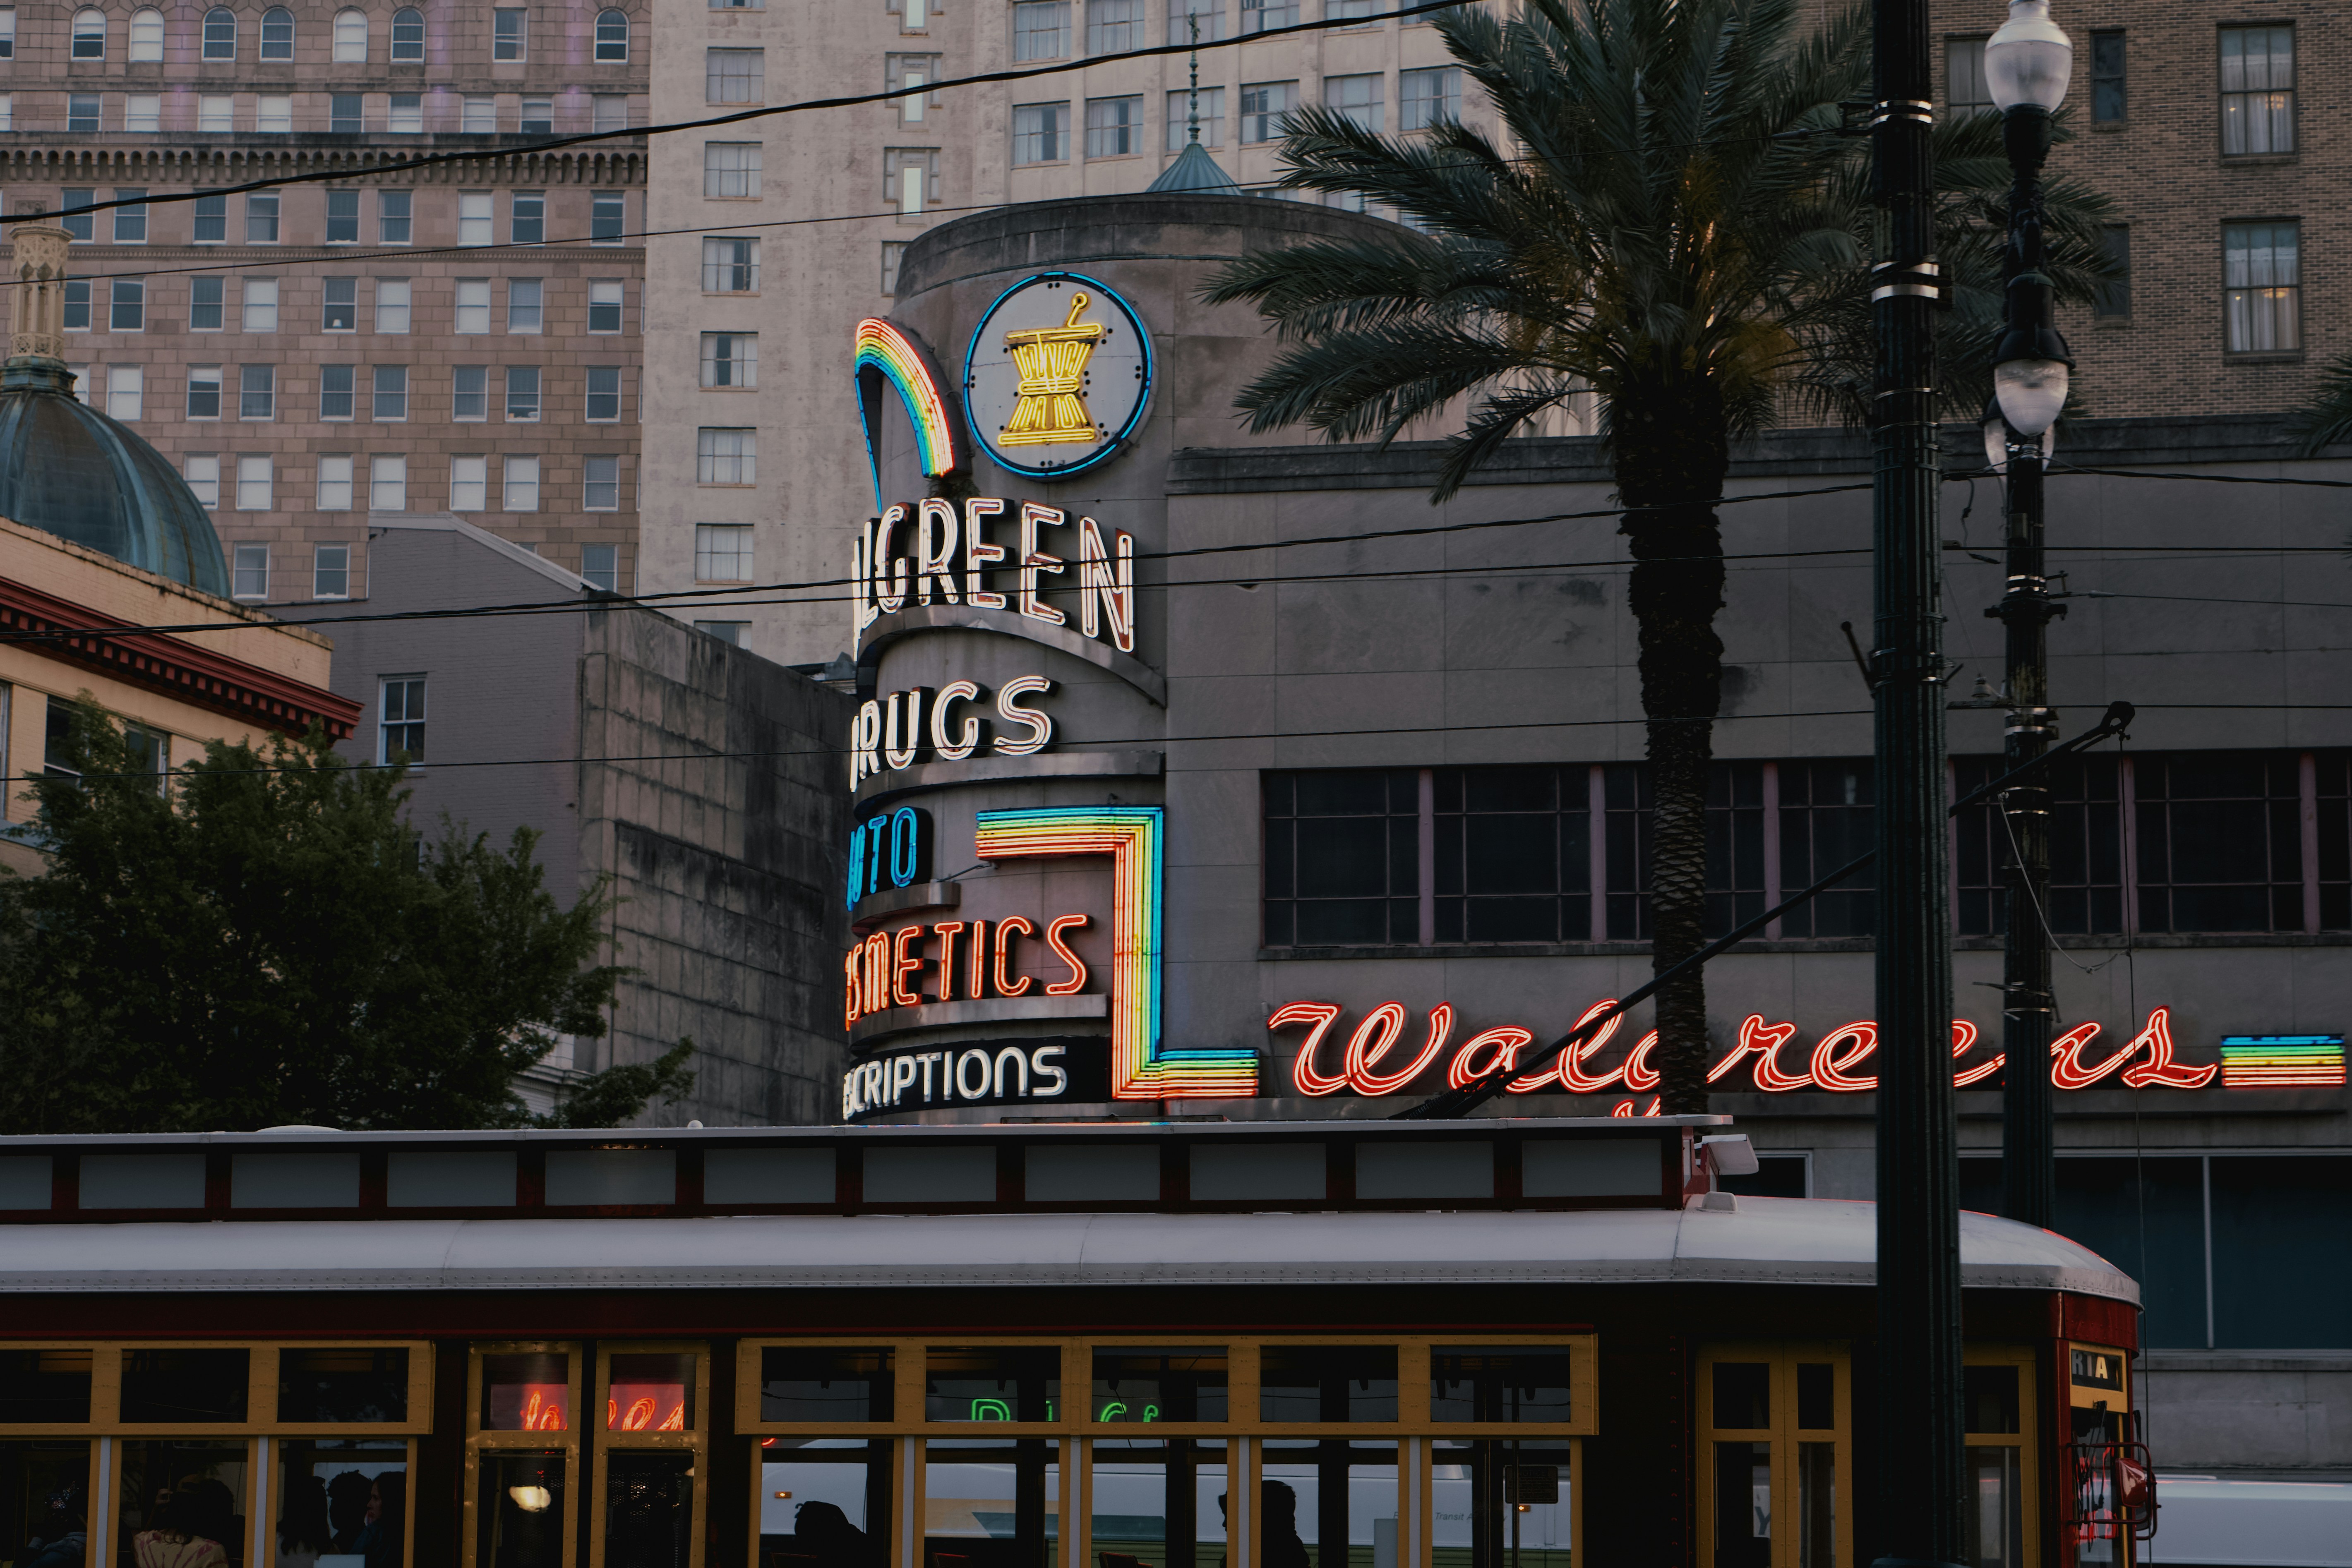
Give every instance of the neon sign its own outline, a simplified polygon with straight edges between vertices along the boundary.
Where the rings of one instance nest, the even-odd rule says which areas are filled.
[[[1038,976],[1014,974],[1019,942],[1041,936],[1025,916],[1009,915],[992,922],[983,919],[919,923],[873,934],[849,949],[845,959],[845,1028],[895,1008],[912,1008],[938,1002],[1024,997],[1036,986]],[[1088,925],[1090,915],[1072,913],[1048,922],[1042,937],[1068,974],[1042,989],[1043,996],[1060,997],[1083,993],[1091,977],[1087,966],[1069,944],[1067,934]],[[935,976],[927,992],[921,978],[928,970]],[[964,984],[961,998],[957,988],[961,969]],[[927,940],[935,945],[929,953],[922,950]]]
[[[1044,549],[1045,529],[1069,528],[1073,520],[1066,511],[1039,503],[981,497],[957,503],[941,497],[891,505],[861,527],[853,547],[851,579],[856,585],[856,632],[860,636],[884,615],[936,605],[1013,612],[1015,616],[1055,629],[1069,625],[1067,609],[1045,600],[1045,592],[1067,591],[1044,580],[1066,577],[1070,559]],[[1134,538],[1130,534],[1084,517],[1076,517],[1076,620],[1085,637],[1108,641],[1122,653],[1135,652]],[[996,521],[1010,517],[1015,534],[1010,545],[991,538]]]
[[[878,424],[884,386],[895,390],[914,430],[922,473],[934,478],[961,466],[949,402],[941,391],[942,377],[919,342],[887,320],[871,317],[859,321],[855,330],[853,368],[878,507],[880,497]]]
[[[912,806],[901,806],[894,812],[880,813],[853,827],[849,842],[845,904],[853,910],[861,898],[886,887],[905,888],[929,879],[931,826],[929,813]]]
[[[1011,472],[1043,478],[1063,478],[1117,455],[1143,417],[1152,387],[1152,361],[1149,335],[1132,307],[1099,280],[1076,273],[1055,271],[1034,275],[1004,290],[983,312],[970,339],[963,372],[964,409],[973,432],[992,460]]]
[[[958,712],[960,705],[982,706],[988,701],[988,690],[973,681],[957,680],[939,688],[912,687],[865,701],[852,721],[849,783],[853,790],[866,778],[910,768],[924,760],[961,761],[985,747],[998,756],[1030,756],[1051,745],[1055,730],[1052,716],[1023,700],[1052,692],[1056,685],[1043,674],[1014,676],[996,688],[992,704],[997,721],[1018,728],[990,736],[990,722],[973,714]]]
[[[1401,1092],[1444,1057],[1446,1083],[1454,1089],[1514,1067],[1535,1040],[1533,1031],[1515,1026],[1491,1029],[1469,1038],[1445,1056],[1456,1013],[1450,1003],[1433,1008],[1417,1046],[1407,1049],[1408,1010],[1395,1000],[1379,1004],[1349,1033],[1336,1030],[1344,1009],[1338,1004],[1301,999],[1279,1007],[1267,1019],[1268,1030],[1306,1030],[1292,1065],[1292,1085],[1300,1095],[1318,1098],[1342,1092],[1375,1097]],[[2084,1090],[2111,1078],[2132,1089],[2203,1090],[2220,1075],[2225,1088],[2344,1084],[2347,1081],[2341,1036],[2226,1036],[2221,1063],[2194,1064],[2177,1060],[2168,1008],[2158,1007],[2137,1035],[2095,1061],[2084,1060],[2103,1030],[2099,1023],[2080,1024],[2052,1043],[2051,1080],[2058,1089]],[[1710,1084],[1730,1078],[1745,1062],[1754,1089],[1772,1094],[1811,1090],[1846,1094],[1875,1091],[1877,1076],[1861,1070],[1879,1047],[1877,1025],[1860,1019],[1828,1030],[1808,1048],[1796,1043],[1799,1026],[1750,1013],[1740,1021],[1733,1045],[1707,1071]],[[1648,1093],[1661,1082],[1653,1058],[1658,1035],[1649,1030],[1613,1065],[1598,1070],[1594,1060],[1619,1032],[1621,1014],[1549,1065],[1508,1080],[1508,1093]],[[1955,1088],[1968,1088],[1991,1078],[2004,1065],[2002,1052],[1979,1053],[1984,1042],[1974,1022],[1954,1019],[1952,1035]],[[1603,999],[1576,1020],[1581,1026],[1615,1003]],[[1628,1100],[1614,1113],[1634,1114]]]
[[[607,1404],[607,1429],[616,1431],[681,1431],[685,1429],[686,1389],[680,1383],[615,1383],[610,1386]]]

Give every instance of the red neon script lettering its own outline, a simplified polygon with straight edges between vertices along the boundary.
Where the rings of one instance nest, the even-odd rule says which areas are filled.
[[[1303,1024],[1311,1027],[1294,1061],[1293,1082],[1300,1093],[1312,1097],[1327,1096],[1348,1085],[1345,1076],[1328,1077],[1315,1071],[1314,1060],[1317,1050],[1342,1009],[1335,1004],[1298,1000],[1283,1006],[1269,1017],[1266,1027],[1270,1031]]]
[[[1707,1073],[1708,1082],[1719,1081],[1748,1055],[1755,1055],[1754,1080],[1758,1088],[1766,1092],[1781,1092],[1810,1086],[1813,1080],[1806,1074],[1790,1075],[1780,1071],[1776,1062],[1777,1050],[1798,1032],[1794,1023],[1766,1024],[1760,1014],[1749,1014],[1740,1024],[1737,1046]]]
[[[2005,1060],[2005,1055],[1996,1054],[1990,1060],[1973,1068],[1955,1072],[1954,1088],[1964,1088],[1981,1081],[2000,1071]],[[1955,1019],[1953,1024],[1954,1061],[1965,1057],[1977,1042],[1979,1032],[1974,1023],[1962,1019]]]
[[[1350,1040],[1344,1061],[1344,1076],[1349,1086],[1360,1095],[1376,1096],[1395,1092],[1423,1072],[1442,1051],[1451,1032],[1454,1012],[1449,1004],[1441,1004],[1431,1011],[1426,1040],[1420,1053],[1400,1071],[1384,1074],[1374,1071],[1375,1064],[1390,1051],[1402,1032],[1405,1017],[1402,1005],[1391,1001],[1367,1017]]]
[[[1622,1064],[1595,1077],[1583,1072],[1582,1066],[1618,1033],[1625,1016],[1622,1012],[1611,1017],[1591,1037],[1561,1055],[1555,1073],[1565,1092],[1571,1093],[1591,1093],[1602,1092],[1622,1080],[1624,1071]],[[1579,1018],[1574,1028],[1583,1028],[1603,1011],[1618,1005],[1613,998],[1595,1004]]]
[[[1533,1032],[1515,1026],[1507,1026],[1485,1031],[1465,1042],[1448,1066],[1448,1085],[1454,1089],[1465,1088],[1475,1082],[1496,1072],[1507,1071],[1515,1067],[1519,1052],[1533,1041]],[[1484,1067],[1477,1065],[1483,1052],[1491,1055],[1492,1061]]]

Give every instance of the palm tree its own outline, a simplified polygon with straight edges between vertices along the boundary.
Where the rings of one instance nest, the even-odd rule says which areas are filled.
[[[2308,399],[2289,416],[2288,433],[2297,440],[2300,455],[2315,457],[2325,447],[2352,443],[2352,355],[2344,355],[2324,366]]]
[[[1391,235],[1286,247],[1234,262],[1211,284],[1210,299],[1253,301],[1277,329],[1284,351],[1236,400],[1258,433],[1303,423],[1334,441],[1393,440],[1412,423],[1467,406],[1431,499],[1443,502],[1529,422],[1580,393],[1596,393],[1628,540],[1654,812],[1651,902],[1654,968],[1663,971],[1704,945],[1706,798],[1724,650],[1714,628],[1726,580],[1716,510],[1734,442],[1795,409],[1859,422],[1867,414],[1873,358],[1868,297],[1872,225],[1866,141],[1843,132],[1870,78],[1868,19],[1858,8],[1801,28],[1800,0],[1525,0],[1507,21],[1478,9],[1439,14],[1434,26],[1521,152],[1451,118],[1412,138],[1384,138],[1323,107],[1292,114],[1283,152],[1286,185],[1379,202],[1405,220]],[[1960,287],[1942,331],[1949,409],[1973,420],[1990,388],[2009,176],[1996,117],[1946,122],[1937,134],[1941,262]],[[1656,998],[1665,1111],[1704,1111],[1707,1054],[1704,979],[1695,971]],[[2061,180],[2047,188],[2052,270],[2063,298],[2085,300],[2105,273],[2097,231],[2105,206]]]

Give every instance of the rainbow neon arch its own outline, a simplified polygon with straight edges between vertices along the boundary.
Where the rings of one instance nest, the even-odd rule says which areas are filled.
[[[976,818],[976,852],[984,860],[1108,854],[1113,863],[1110,1093],[1119,1100],[1246,1097],[1256,1093],[1258,1056],[1253,1051],[1167,1050],[1162,1047],[1161,969],[1164,812],[1159,806],[1097,806],[981,811]]]
[[[878,424],[885,385],[895,390],[913,428],[923,473],[935,478],[961,465],[950,405],[941,391],[940,378],[932,359],[918,340],[886,319],[867,317],[857,324],[855,335],[854,370],[860,412],[876,486],[877,504],[880,506]]]

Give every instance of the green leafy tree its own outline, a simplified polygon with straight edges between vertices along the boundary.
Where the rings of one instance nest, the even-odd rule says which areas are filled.
[[[1859,421],[1867,417],[1874,354],[1868,295],[1873,220],[1865,141],[1841,133],[1871,78],[1867,14],[1851,9],[1811,26],[1799,0],[1526,0],[1507,20],[1481,10],[1439,14],[1433,26],[1518,149],[1450,118],[1411,138],[1382,137],[1327,107],[1294,112],[1283,151],[1286,184],[1330,194],[1360,194],[1406,219],[1390,234],[1273,249],[1233,263],[1208,290],[1212,300],[1255,302],[1285,347],[1237,400],[1258,433],[1303,424],[1335,441],[1392,441],[1415,422],[1465,412],[1432,498],[1442,502],[1533,420],[1579,396],[1596,396],[1633,565],[1629,578],[1654,805],[1651,902],[1654,967],[1662,971],[1704,946],[1706,790],[1721,685],[1724,569],[1717,511],[1733,442],[1792,412]],[[1939,259],[1958,290],[1941,331],[1948,411],[1974,420],[1990,389],[2009,176],[1997,118],[1972,115],[1938,125]],[[1693,972],[1656,999],[1665,1111],[1704,1111],[1707,1059],[1704,978]],[[2086,299],[2105,272],[2097,236],[2105,204],[2061,179],[2047,188],[2053,271],[2062,298]]]
[[[29,780],[47,874],[0,881],[0,1132],[183,1132],[310,1123],[351,1129],[614,1124],[691,1086],[687,1040],[653,1063],[612,1068],[577,1086],[553,1118],[531,1118],[511,1086],[515,1076],[550,1053],[559,1033],[597,1035],[621,969],[593,963],[609,896],[600,886],[564,911],[544,886],[532,831],[520,829],[502,851],[446,823],[430,842],[404,822],[403,769],[348,767],[319,734],[255,747],[211,743],[203,758],[159,778],[142,733],[83,701],[61,761],[75,773]]]

